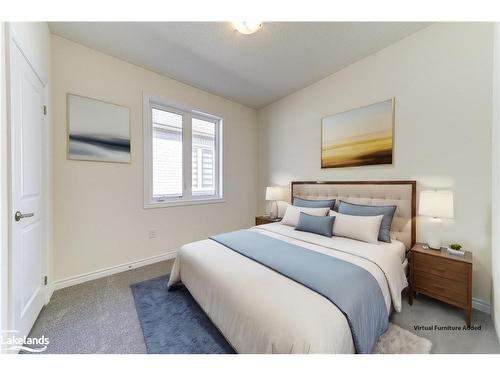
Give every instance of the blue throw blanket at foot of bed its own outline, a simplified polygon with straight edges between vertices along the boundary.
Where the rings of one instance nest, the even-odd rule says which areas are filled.
[[[386,330],[388,326],[388,313],[380,286],[372,274],[363,268],[349,262],[296,245],[250,230],[242,230],[209,237],[213,240],[303,285],[325,297],[338,307],[346,317],[352,334],[355,348],[357,353],[370,353],[380,337]]]

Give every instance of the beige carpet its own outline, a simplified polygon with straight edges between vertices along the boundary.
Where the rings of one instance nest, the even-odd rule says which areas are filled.
[[[389,323],[389,328],[380,338],[374,349],[374,354],[428,354],[431,352],[432,342],[426,338],[420,337],[394,324]]]

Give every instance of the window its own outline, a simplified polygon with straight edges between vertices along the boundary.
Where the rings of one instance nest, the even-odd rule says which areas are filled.
[[[145,97],[144,102],[145,111],[144,115],[145,123],[145,207],[153,207],[186,204],[220,202],[222,198],[222,141],[222,119],[211,115],[172,107],[150,97]]]
[[[193,196],[208,195],[213,195],[216,193],[215,186],[215,147],[216,125],[214,122],[193,118],[192,121],[192,190]]]
[[[183,140],[182,115],[153,107],[152,110],[152,118],[153,132],[152,136],[153,144],[153,197],[181,197],[183,192],[182,184],[183,164],[182,156]]]

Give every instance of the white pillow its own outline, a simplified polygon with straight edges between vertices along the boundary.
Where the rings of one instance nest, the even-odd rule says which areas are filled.
[[[318,216],[327,216],[330,207],[320,208],[299,207],[297,206],[289,205],[287,208],[282,220],[281,219],[281,224],[292,226],[294,227],[297,226],[301,212],[311,215]]]
[[[360,216],[343,214],[330,210],[329,216],[336,216],[333,225],[333,235],[336,236],[345,237],[365,242],[377,244],[380,227],[383,217],[383,215],[373,216]]]

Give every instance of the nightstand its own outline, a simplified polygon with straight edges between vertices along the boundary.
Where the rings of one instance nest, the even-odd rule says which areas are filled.
[[[256,226],[266,224],[280,222],[282,218],[272,219],[271,220],[270,216],[256,216],[255,219],[255,224]]]
[[[424,249],[422,244],[416,244],[410,251],[410,273],[409,304],[412,305],[415,293],[421,293],[465,310],[467,326],[471,325],[472,303],[472,253],[467,251],[463,257],[449,255],[444,247],[440,250]]]

